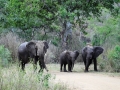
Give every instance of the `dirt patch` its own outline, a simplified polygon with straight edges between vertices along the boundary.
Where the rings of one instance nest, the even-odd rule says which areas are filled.
[[[58,82],[62,82],[68,85],[71,90],[120,90],[120,78],[118,77],[112,77],[107,75],[99,74],[101,73],[87,72],[89,73],[82,72],[78,72],[80,73],[76,72],[69,73],[67,72],[51,72],[52,75],[53,73],[56,77],[55,81],[56,80]]]

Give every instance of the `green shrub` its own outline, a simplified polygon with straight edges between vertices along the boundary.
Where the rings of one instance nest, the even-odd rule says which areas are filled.
[[[66,85],[62,83],[63,84],[60,84],[56,82],[54,82],[55,78],[55,76],[54,76],[49,73],[43,72],[37,73],[39,72],[34,72],[33,69],[32,64],[29,64],[25,70],[26,71],[21,71],[21,70],[18,66],[17,64],[13,64],[9,67],[7,68],[3,68],[1,69],[0,67],[0,90],[67,90],[67,89]]]
[[[118,45],[117,44],[113,50],[111,50],[111,51],[108,58],[109,58],[110,61],[113,69],[115,72],[119,72],[120,70],[120,46]]]
[[[106,57],[104,61],[102,59],[101,62],[99,62],[100,68],[100,69],[104,71],[115,72],[120,72],[120,46],[118,45],[116,45],[113,49],[109,50],[108,49],[108,53],[106,53]]]
[[[92,43],[94,45],[102,46],[104,49],[104,53],[101,55],[100,56],[98,61],[99,61],[98,63],[101,70],[108,72],[120,72],[120,45],[119,47],[120,43],[120,29],[119,31],[120,27],[120,14],[119,12],[118,16],[114,17],[108,12],[107,13],[105,9],[103,9],[102,14],[98,19],[94,18],[91,18],[89,25],[89,30],[90,28],[92,33],[88,33],[90,34],[89,37],[91,37]]]
[[[12,32],[7,32],[9,33],[2,33],[0,36],[0,45],[4,45],[4,47],[6,47],[11,53],[12,60],[13,62],[17,61],[18,54],[17,56],[17,54],[19,45],[23,42],[25,41],[23,40],[22,39],[18,37],[18,35]],[[21,32],[21,34],[22,34],[22,33]]]
[[[52,40],[52,44],[56,46],[58,46],[58,45],[60,41],[61,40],[57,37],[56,37]]]
[[[9,50],[2,45],[0,47],[0,63],[2,67],[7,67],[8,66],[10,61],[11,61],[11,54]]]

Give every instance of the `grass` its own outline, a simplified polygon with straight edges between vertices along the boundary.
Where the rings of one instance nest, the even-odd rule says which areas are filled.
[[[26,65],[25,72],[21,71],[19,67],[18,68],[17,64],[12,64],[11,66],[7,68],[2,68],[1,66],[0,71],[0,90],[67,90],[67,88],[65,84],[58,83],[54,83],[55,76],[52,76],[51,74],[44,71],[43,73],[34,72],[32,64],[30,64]]]
[[[48,64],[46,65],[49,70],[49,72],[44,71],[43,73],[38,73],[39,67],[39,65],[37,71],[35,72],[34,73],[33,66],[32,64],[26,64],[25,72],[21,71],[17,64],[12,64],[10,67],[6,68],[4,68],[0,67],[0,90],[69,90],[67,85],[63,83],[59,82],[55,82],[55,75],[51,74],[51,72],[60,72],[60,65],[58,64]],[[99,72],[94,72],[93,67],[93,66],[92,64],[89,68],[90,72],[89,73],[99,74],[108,75],[113,77],[118,76],[116,77],[120,77],[120,73],[110,73],[98,71]],[[84,67],[83,63],[77,63],[79,64],[75,64],[74,68],[72,73],[84,73]]]

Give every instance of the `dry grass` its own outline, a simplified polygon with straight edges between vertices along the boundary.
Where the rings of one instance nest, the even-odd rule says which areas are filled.
[[[0,90],[71,90],[69,89],[68,89],[67,85],[61,82],[55,82],[55,75],[51,74],[51,72],[60,72],[60,65],[58,64],[48,64],[46,65],[49,70],[49,72],[46,72],[46,70],[44,70],[44,73],[38,73],[39,67],[39,65],[37,71],[35,72],[34,73],[33,66],[32,64],[26,64],[25,72],[21,71],[17,64],[12,64],[10,67],[6,68],[0,68]],[[70,73],[84,73],[84,64],[82,63],[76,63],[74,67],[73,72]],[[89,68],[90,73],[103,74],[111,76],[120,76],[120,74],[116,73],[112,73],[100,72],[101,71],[97,72],[95,72],[94,73],[93,66],[92,64]]]
[[[35,72],[34,73],[33,66],[32,64],[27,64],[25,70],[25,72],[21,71],[19,67],[18,68],[17,64],[13,64],[11,67],[7,68],[0,68],[0,90],[67,90],[67,89],[66,85],[63,85],[59,83],[54,83],[54,80],[55,76],[52,76],[49,72],[48,74],[45,70],[44,73],[38,73],[37,71]]]
[[[20,43],[24,42],[23,41],[19,39],[19,38],[16,34],[9,32],[9,33],[1,35],[0,40],[0,45],[4,45],[7,49],[8,48],[12,55],[12,57],[15,61],[17,57],[17,53],[18,47],[20,44]]]

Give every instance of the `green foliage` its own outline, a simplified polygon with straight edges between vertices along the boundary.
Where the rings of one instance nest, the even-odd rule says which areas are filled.
[[[49,81],[51,77],[51,74],[44,74],[42,71],[38,76],[38,80],[41,82],[43,82],[43,85],[46,89],[49,88]]]
[[[111,66],[115,72],[120,72],[120,46],[118,45],[117,44],[113,50],[112,49],[108,56],[109,59],[111,63]]]
[[[120,46],[119,45],[116,45],[114,48],[107,50],[107,53],[104,53],[106,55],[106,58],[104,58],[104,61],[102,60],[102,58],[100,59],[100,61],[99,61],[99,66],[101,70],[103,70],[103,71],[107,71],[107,72],[120,72]],[[105,57],[105,56],[104,56]]]
[[[19,28],[23,30],[26,30],[32,28],[41,28],[39,27],[48,25],[48,28],[50,23],[51,25],[52,20],[53,19],[50,19],[55,17],[54,11],[57,11],[53,8],[57,8],[54,6],[56,6],[54,2],[49,2],[51,1],[47,0],[44,2],[45,1],[33,0],[26,0],[22,1],[16,0],[10,0],[7,5],[6,8],[7,13],[7,17],[8,23],[6,23],[6,26],[9,26],[7,27],[11,26]],[[50,6],[51,8],[49,12],[49,10]],[[51,6],[54,5],[53,7]],[[12,23],[9,23],[10,22]]]
[[[112,52],[111,51],[110,58],[119,59],[120,59],[120,46],[118,45],[116,45]]]
[[[54,37],[52,41],[52,44],[56,45],[54,46],[59,46],[60,39],[56,37]]]
[[[0,47],[0,63],[2,67],[8,67],[9,64],[11,60],[11,54],[9,50],[2,45]]]
[[[99,35],[94,35],[92,41],[92,45],[97,46],[101,45],[100,44],[100,39]]]
[[[4,28],[3,28],[6,21],[6,20],[5,17],[6,19],[5,10],[5,6],[8,1],[9,0],[0,0],[0,35],[4,30]]]
[[[98,18],[100,19],[96,19],[96,18],[90,20],[89,28],[92,28],[94,32],[91,34],[93,35],[92,40],[93,45],[96,45],[101,46],[105,49],[104,51],[104,55],[101,56],[103,57],[100,57],[99,65],[101,70],[105,71],[116,72],[120,72],[120,64],[118,63],[120,63],[119,59],[120,61],[119,55],[120,45],[119,47],[120,43],[119,41],[120,39],[120,29],[119,31],[120,25],[120,11],[117,16],[113,17],[109,11],[110,10],[104,9],[103,9],[101,17]]]
[[[85,22],[86,17],[92,16],[91,15],[91,13],[96,16],[98,16],[101,12],[101,7],[105,7],[112,10],[113,8],[113,0],[100,0],[102,1],[94,0],[82,0],[84,1],[78,0],[41,0],[1,0],[0,6],[4,8],[4,14],[2,17],[4,16],[4,19],[2,19],[2,25],[0,25],[1,26],[4,28],[19,28],[15,30],[18,31],[16,30],[20,29],[28,35],[26,36],[30,36],[30,38],[32,34],[31,30],[35,30],[37,35],[37,29],[39,29],[39,31],[43,30],[43,28],[49,31],[46,32],[59,32],[61,28],[60,27],[60,23],[64,23],[65,20],[69,21],[73,23],[77,23],[82,24]],[[25,30],[30,30],[30,34],[28,31],[26,33]],[[117,1],[115,0],[115,2],[119,2]]]
[[[64,85],[60,84],[59,87],[57,83],[54,83],[54,77],[50,74],[45,72],[37,73],[39,72],[34,72],[32,65],[28,65],[28,66],[25,70],[25,72],[21,71],[18,65],[16,64],[14,64],[10,67],[6,68],[2,68],[2,70],[0,67],[0,90],[17,90],[15,89],[20,90],[66,90],[66,86],[62,86]]]
[[[97,19],[95,18],[90,20],[90,22],[89,27],[92,28],[93,28],[94,34],[92,38],[92,41],[93,45],[104,45],[102,44],[109,42],[107,43],[111,43],[111,45],[114,44],[112,45],[118,44],[119,36],[120,36],[119,34],[120,32],[119,27],[120,27],[119,25],[120,21],[119,23],[120,17],[119,19],[120,15],[116,16],[118,17],[113,17],[108,10],[104,9],[103,8],[102,15],[102,16]]]

